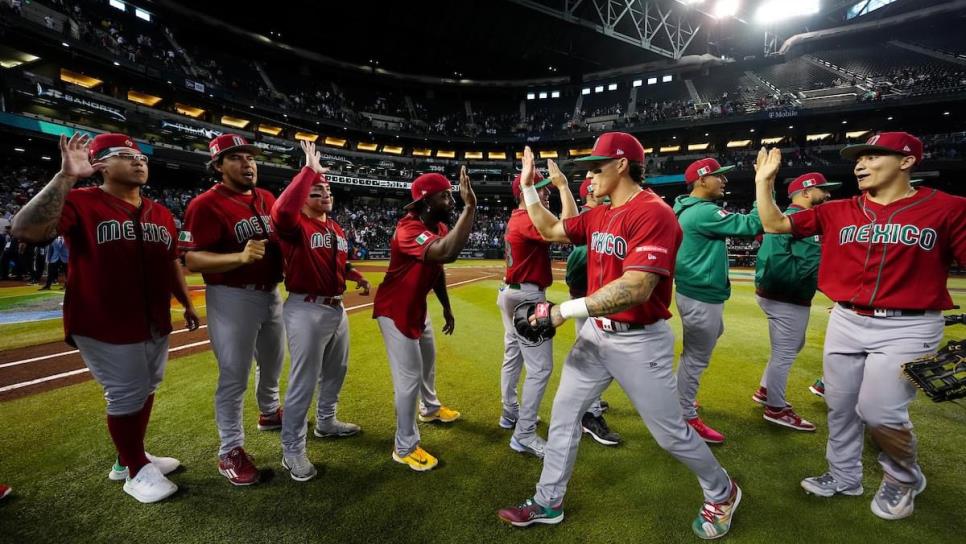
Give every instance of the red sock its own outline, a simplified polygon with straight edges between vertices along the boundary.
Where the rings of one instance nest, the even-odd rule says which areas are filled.
[[[107,416],[108,429],[118,453],[121,464],[127,467],[130,477],[134,477],[143,466],[147,465],[148,461],[144,452],[140,423],[140,412],[118,416],[112,415]]]
[[[146,431],[151,415],[155,395],[153,393],[148,396],[139,414],[140,438],[141,436],[142,444],[146,435]]]

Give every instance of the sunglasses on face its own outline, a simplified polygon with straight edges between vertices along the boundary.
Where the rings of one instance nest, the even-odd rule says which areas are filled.
[[[114,157],[132,162],[141,162],[148,163],[149,159],[147,155],[143,154],[138,154],[123,152],[117,152],[119,153],[114,153],[104,156],[102,160]]]

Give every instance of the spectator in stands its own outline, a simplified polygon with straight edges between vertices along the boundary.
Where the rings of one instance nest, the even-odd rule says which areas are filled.
[[[39,290],[49,290],[54,283],[57,282],[59,275],[62,269],[66,273],[68,258],[68,250],[64,240],[63,236],[57,236],[49,245],[46,252],[47,272],[47,279],[45,285]]]

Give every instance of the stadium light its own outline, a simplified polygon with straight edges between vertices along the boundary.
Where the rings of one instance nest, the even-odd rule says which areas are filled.
[[[699,143],[697,144],[690,144],[686,147],[688,151],[703,151],[708,149],[711,143]]]
[[[221,124],[241,129],[246,128],[250,124],[249,120],[239,118],[226,115],[221,116]]]
[[[671,153],[680,151],[681,147],[682,146],[676,145],[674,146],[663,146],[659,148],[660,152],[665,153]]]
[[[673,76],[671,75],[666,75],[661,78],[662,83],[672,82]]]
[[[135,16],[145,21],[150,22],[151,20],[151,14],[144,10],[139,8],[135,8]]]
[[[779,143],[784,140],[784,136],[777,136],[775,137],[768,137],[760,139],[763,145],[773,145]]]
[[[648,85],[652,85],[657,84],[657,79],[656,77],[652,77],[647,79],[647,83]]]
[[[536,94],[534,93],[527,93],[526,98],[528,100],[533,100],[536,98]]]
[[[744,140],[734,140],[727,142],[726,147],[729,148],[740,148],[749,146],[753,142],[749,138]]]
[[[806,135],[806,141],[810,142],[813,141],[820,141],[827,138],[831,136],[831,133],[819,133],[813,134]]]
[[[633,87],[638,87],[642,86],[643,82],[642,80],[634,80],[633,83]]]
[[[739,0],[718,0],[712,10],[712,15],[717,19],[735,16],[738,10],[740,2]]]
[[[587,95],[591,94],[591,89],[589,88],[583,88],[581,92],[582,95]]]
[[[112,7],[121,11],[126,11],[126,7],[125,3],[119,0],[109,0],[109,5]]]
[[[846,132],[846,138],[853,139],[862,138],[870,132],[869,130],[861,130],[857,131]]]
[[[799,16],[813,15],[819,12],[820,6],[818,0],[795,0],[793,3],[786,0],[768,0],[759,5],[755,15],[755,21],[761,24],[771,24]]]
[[[464,151],[464,158],[470,160],[479,160],[483,159],[483,151]]]
[[[540,92],[539,95],[539,99],[544,99],[548,98],[548,93],[546,92]]]
[[[552,91],[551,94],[551,98],[559,98],[560,96],[560,91]]]
[[[612,83],[607,86],[607,89],[608,91],[612,91],[617,90],[617,85],[616,83]]]
[[[594,88],[594,92],[597,93],[602,93],[604,90],[604,86],[597,86]]]

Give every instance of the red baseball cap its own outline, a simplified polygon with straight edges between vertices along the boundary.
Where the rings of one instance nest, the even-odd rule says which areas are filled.
[[[232,151],[244,151],[256,155],[260,153],[260,148],[251,144],[242,136],[235,134],[224,134],[213,139],[208,144],[212,162],[216,161],[222,154]]]
[[[548,178],[545,179],[539,171],[534,170],[534,189],[540,189],[550,184],[551,180]],[[521,184],[521,175],[517,174],[511,184],[512,193],[515,199],[519,200],[522,193]]]
[[[605,160],[625,158],[632,162],[637,162],[644,163],[645,155],[644,149],[638,139],[630,134],[621,132],[609,132],[601,135],[596,141],[590,156],[575,159],[575,162],[601,161]]]
[[[819,187],[831,189],[841,186],[841,182],[830,182],[820,173],[807,173],[794,179],[788,184],[787,193],[789,197],[798,192],[810,187]]]
[[[700,178],[707,175],[719,175],[729,172],[735,168],[735,166],[726,166],[722,167],[716,159],[709,157],[695,161],[687,167],[685,174],[685,180],[687,185],[693,184]]]
[[[917,165],[921,163],[923,152],[923,144],[921,140],[906,132],[883,132],[869,138],[866,143],[847,146],[840,151],[840,155],[845,159],[853,160],[864,154],[875,152],[915,157]]]
[[[110,155],[122,150],[133,149],[139,152],[141,151],[134,139],[126,135],[117,133],[103,133],[94,137],[90,144],[88,149],[89,159],[92,162],[103,159]]]
[[[452,191],[452,185],[446,177],[438,173],[426,173],[416,178],[411,185],[411,192],[413,200],[403,208],[408,211],[418,202],[422,200],[429,195],[444,191]]]

